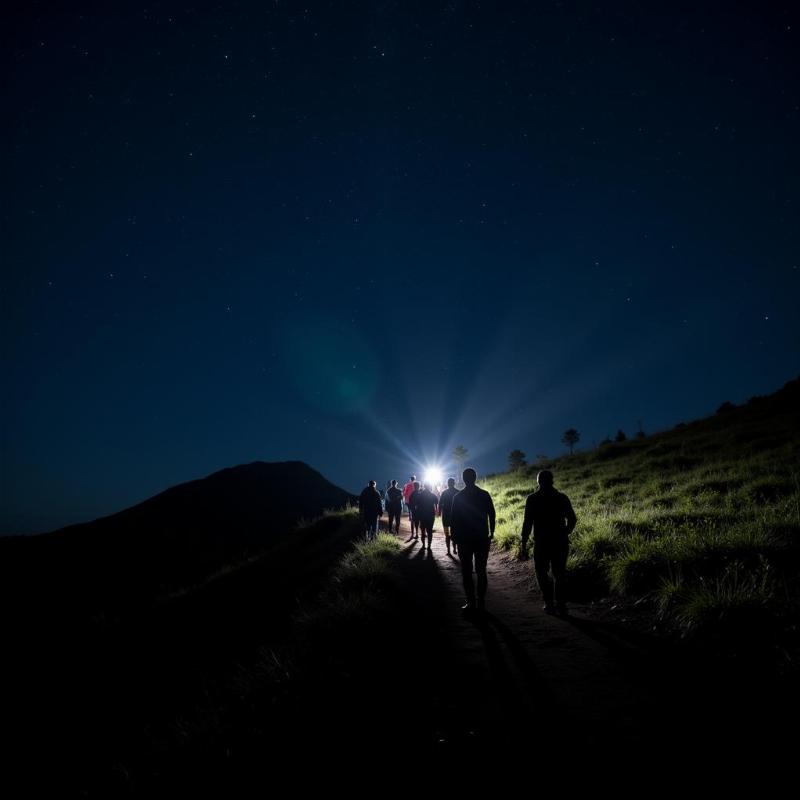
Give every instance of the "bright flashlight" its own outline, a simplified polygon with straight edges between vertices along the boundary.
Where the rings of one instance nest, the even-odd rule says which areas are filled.
[[[426,468],[424,475],[424,481],[434,487],[441,484],[443,480],[443,472],[441,468],[434,466]]]

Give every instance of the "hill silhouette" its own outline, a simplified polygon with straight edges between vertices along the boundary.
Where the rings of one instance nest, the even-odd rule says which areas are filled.
[[[327,511],[348,506],[354,498],[301,461],[277,463],[256,462],[227,469],[173,487],[137,505],[107,517],[44,534],[0,539],[0,614],[6,650],[0,669],[7,732],[14,737],[16,757],[26,776],[37,774],[39,758],[58,765],[51,776],[39,775],[47,784],[87,786],[108,781],[118,754],[152,763],[160,735],[171,736],[176,720],[208,702],[209,685],[228,687],[237,680],[238,664],[256,661],[265,642],[282,641],[297,603],[311,594],[360,530],[353,513]]]
[[[121,605],[135,605],[200,581],[232,561],[245,559],[273,546],[278,538],[287,533],[299,520],[317,517],[325,510],[344,507],[355,499],[302,461],[268,463],[259,461],[218,471],[206,477],[176,485],[132,507],[106,517],[37,536],[0,538],[0,557],[3,593],[15,603],[41,604],[54,597],[73,608],[77,605],[95,609]]]

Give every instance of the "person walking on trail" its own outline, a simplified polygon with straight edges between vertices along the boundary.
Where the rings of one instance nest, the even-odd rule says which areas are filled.
[[[459,490],[455,486],[455,477],[450,477],[447,481],[447,487],[441,494],[439,501],[439,513],[441,517],[447,551],[447,555],[451,555],[451,525],[452,505],[454,497],[458,494]],[[453,553],[457,554],[457,544],[452,541]]]
[[[412,533],[411,538],[413,539],[417,538],[415,529],[410,501],[411,496],[415,490],[415,484],[416,478],[413,474],[405,485],[402,491],[404,502],[408,511],[410,528]]]
[[[394,532],[399,533],[402,510],[402,502],[403,496],[402,491],[397,486],[397,480],[392,480],[386,492],[386,509],[388,516],[388,523],[390,533],[394,525]]]
[[[408,521],[411,528],[411,538],[416,539],[419,532],[419,523],[414,517],[414,503],[412,499],[414,492],[419,491],[419,481],[412,475],[410,480],[403,488],[403,498],[406,502],[406,507],[408,510]]]
[[[412,485],[413,489],[407,501],[407,505],[409,510],[409,518],[411,522],[412,535],[411,539],[417,539],[419,532],[419,521],[416,508],[418,496],[421,491],[421,485],[418,481],[414,481]]]
[[[566,565],[569,549],[569,537],[576,524],[576,516],[568,496],[554,489],[554,479],[551,471],[543,470],[538,473],[537,480],[540,489],[527,497],[521,536],[521,557],[527,558],[527,544],[532,531],[534,536],[533,557],[535,574],[545,601],[544,609],[546,613],[567,614],[566,595]],[[552,570],[552,581],[548,572]]]
[[[413,494],[414,504],[414,517],[418,522],[421,534],[422,550],[425,550],[425,542],[427,537],[429,554],[431,551],[431,547],[433,535],[433,529],[438,503],[437,495],[431,490],[431,484],[426,482],[421,489]]]
[[[361,492],[359,499],[359,509],[364,527],[367,541],[371,541],[376,537],[378,526],[378,522],[383,512],[380,494],[376,488],[376,480],[370,480],[367,487]]]
[[[461,612],[466,614],[485,610],[485,599],[488,587],[487,564],[491,540],[494,536],[496,520],[495,510],[490,494],[476,485],[477,473],[473,468],[466,468],[462,474],[464,488],[454,496],[452,503],[451,520],[451,535],[458,548],[466,600]],[[477,597],[473,580],[473,561],[477,579]]]

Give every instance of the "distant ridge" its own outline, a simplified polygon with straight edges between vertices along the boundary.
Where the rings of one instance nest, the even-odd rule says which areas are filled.
[[[318,516],[327,508],[342,508],[355,499],[349,493],[335,486],[307,464],[299,461],[275,462],[258,461],[217,471],[207,477],[176,485],[134,506],[108,516],[40,535],[0,539],[0,573],[7,588],[10,584],[35,601],[37,586],[50,596],[54,587],[64,585],[65,600],[90,601],[93,596],[131,600],[143,594],[153,596],[202,579],[226,563],[268,549],[278,538],[290,531],[299,520]]]
[[[317,516],[326,508],[341,508],[353,499],[349,493],[337,487],[308,465],[300,461],[272,462],[256,461],[251,463],[222,469],[205,477],[176,485],[134,506],[90,522],[74,524],[40,536],[55,537],[82,535],[95,536],[105,534],[111,525],[116,533],[124,531],[150,536],[157,535],[168,539],[210,530],[216,525],[224,526],[225,532],[215,528],[214,536],[239,537],[256,544],[280,521],[295,521],[304,517]]]

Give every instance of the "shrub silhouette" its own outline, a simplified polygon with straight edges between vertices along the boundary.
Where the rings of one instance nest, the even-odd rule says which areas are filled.
[[[561,442],[568,446],[570,450],[570,454],[573,454],[574,446],[580,439],[580,434],[576,429],[570,428],[564,432]]]
[[[509,468],[512,470],[517,470],[526,465],[526,460],[525,453],[518,449],[513,449],[509,455]]]
[[[461,475],[467,460],[469,452],[463,445],[457,445],[452,452],[452,457],[457,469],[457,483],[461,485]]]

